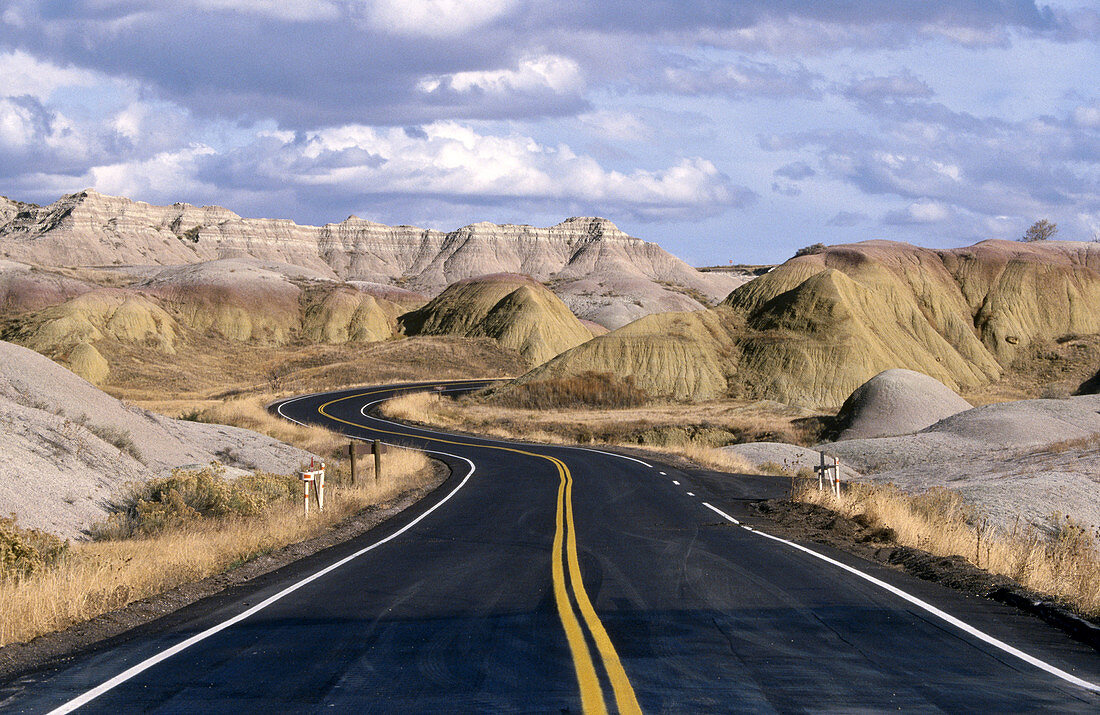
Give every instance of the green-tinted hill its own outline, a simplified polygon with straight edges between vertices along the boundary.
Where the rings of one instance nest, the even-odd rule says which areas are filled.
[[[540,283],[526,276],[515,274],[496,274],[457,282],[423,307],[399,318],[406,335],[450,335],[493,338],[503,346],[517,351],[533,365],[538,365],[565,351],[591,339],[593,334],[569,310],[562,301]]]
[[[651,394],[679,399],[709,399],[722,396],[762,397],[811,406],[837,406],[859,385],[885,369],[904,368],[930,375],[956,391],[970,390],[998,380],[1017,355],[1033,343],[1100,332],[1100,244],[1051,241],[1040,245],[991,240],[958,250],[931,250],[894,242],[872,241],[832,247],[818,254],[798,256],[735,291],[717,308],[701,313],[652,315],[567,352],[521,379],[534,379],[592,371],[630,375]]]

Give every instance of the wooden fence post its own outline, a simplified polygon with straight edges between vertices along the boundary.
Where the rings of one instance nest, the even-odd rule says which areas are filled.
[[[378,482],[381,477],[381,444],[379,440],[373,440],[373,449],[375,469],[375,481]]]
[[[351,482],[353,486],[356,483],[357,475],[356,443],[350,440],[348,448],[350,463]]]

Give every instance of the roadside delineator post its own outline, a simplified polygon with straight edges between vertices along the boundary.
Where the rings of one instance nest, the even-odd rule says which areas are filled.
[[[838,457],[833,457],[834,492],[837,499],[839,499],[841,495],[841,478],[840,461]]]
[[[825,473],[827,468],[825,462],[825,455],[822,451],[820,454],[820,464],[813,469],[818,475],[818,487],[819,491],[823,491],[824,487]]]
[[[304,513],[308,517],[309,510],[310,485],[314,484],[315,498],[319,511],[323,511],[324,500],[323,493],[324,485],[325,465],[323,461],[320,465],[320,468],[315,468],[314,460],[311,457],[311,464],[309,470],[299,472],[299,476],[303,483]]]

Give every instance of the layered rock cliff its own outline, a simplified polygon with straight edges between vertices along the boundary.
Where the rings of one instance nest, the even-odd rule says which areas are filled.
[[[340,279],[379,282],[436,294],[455,281],[493,273],[522,273],[548,283],[578,316],[615,328],[648,313],[672,310],[693,310],[704,307],[695,297],[714,303],[748,278],[725,273],[701,273],[654,244],[624,234],[612,222],[599,218],[572,218],[549,228],[478,223],[448,233],[409,226],[388,226],[354,217],[321,227],[300,225],[282,219],[247,219],[221,207],[197,207],[181,203],[159,207],[88,190],[64,197],[45,207],[6,200],[0,201],[0,256],[16,261],[49,266],[183,264],[246,256],[304,267]]]

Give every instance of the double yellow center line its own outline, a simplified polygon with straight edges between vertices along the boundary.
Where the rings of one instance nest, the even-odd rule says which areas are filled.
[[[559,478],[553,547],[552,576],[556,607],[565,632],[579,686],[584,713],[607,713],[604,694],[582,625],[582,620],[598,652],[614,695],[616,707],[620,713],[641,713],[635,694],[616,651],[585,590],[579,562],[572,504],[573,478],[567,465],[555,457],[499,445],[476,444],[385,430],[333,416],[325,410],[333,404],[379,394],[390,390],[374,390],[334,399],[319,406],[317,411],[326,418],[352,426],[384,434],[422,439],[443,444],[499,450],[546,460],[555,465]]]

